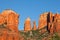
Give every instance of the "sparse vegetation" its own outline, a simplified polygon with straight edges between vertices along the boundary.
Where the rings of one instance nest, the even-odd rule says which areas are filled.
[[[45,33],[42,34],[41,32],[38,32],[42,30],[43,29],[39,30],[33,30],[26,32],[20,32],[22,36],[23,35],[25,39],[26,40],[30,40],[28,39],[35,40],[41,40],[45,38],[47,40],[60,40],[60,38],[57,33],[56,33],[51,36],[49,34],[47,30]]]

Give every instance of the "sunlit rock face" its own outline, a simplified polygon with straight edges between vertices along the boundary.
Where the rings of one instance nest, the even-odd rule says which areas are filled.
[[[56,29],[57,32],[60,32],[60,14],[56,13],[54,17],[54,21],[55,25],[54,25]]]
[[[30,31],[31,29],[31,21],[29,17],[25,20],[24,27],[24,31]]]
[[[39,18],[38,25],[38,29],[41,29],[45,27],[46,25],[47,27],[47,16],[48,12],[41,14]]]
[[[7,23],[8,28],[11,28],[12,32],[13,30],[17,32],[18,30],[18,17],[16,15],[16,13],[15,15],[12,11],[8,16]]]
[[[19,19],[18,21],[19,18],[19,15],[15,12],[11,10],[4,10],[0,15],[0,40],[19,40],[19,39],[18,26]]]
[[[5,19],[3,15],[1,13],[0,15],[0,24],[1,26],[4,22],[5,24]]]
[[[35,20],[33,23],[33,29],[31,30],[36,30],[37,29]]]
[[[13,32],[13,30],[17,32],[18,30],[18,17],[20,16],[13,11],[11,10],[6,10],[2,12],[3,17],[4,15],[5,21],[7,24],[7,28],[11,29]]]

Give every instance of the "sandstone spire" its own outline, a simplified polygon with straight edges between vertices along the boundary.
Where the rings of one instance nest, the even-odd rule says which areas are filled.
[[[25,20],[24,27],[24,31],[30,31],[31,29],[31,21],[29,17]]]
[[[36,26],[36,22],[34,20],[33,25],[33,29],[31,30],[36,30],[37,29]]]

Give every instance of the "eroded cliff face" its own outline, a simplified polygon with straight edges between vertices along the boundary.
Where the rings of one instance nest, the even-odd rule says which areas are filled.
[[[41,29],[45,27],[46,25],[47,27],[47,16],[48,12],[41,14],[39,18],[38,25],[38,29]]]
[[[7,28],[8,28],[13,31],[17,31],[16,32],[18,31],[18,19],[19,15],[13,11],[11,10],[6,10],[1,13],[4,17],[5,19],[4,18],[6,25],[7,23]]]
[[[60,24],[59,26],[60,22],[60,14],[56,13],[57,14],[53,14],[52,12],[49,12],[41,14],[39,20],[38,25],[38,29],[42,29],[42,28],[47,27],[47,30],[51,33],[49,34],[53,34],[55,32],[59,32],[60,28]],[[43,31],[44,31],[45,30],[43,30]]]
[[[53,21],[54,23],[53,16],[52,12],[48,12],[47,17],[47,24],[48,30],[52,35],[53,33],[53,29],[54,25]]]
[[[48,26],[47,24],[48,29],[50,32],[50,34],[53,34],[55,32],[59,32],[60,28],[59,25],[60,27],[59,23],[60,25],[60,14],[56,13],[57,14],[53,14],[49,12],[48,16],[46,17],[48,17],[47,20],[48,18],[47,22]]]
[[[0,40],[21,40],[20,36],[19,35],[18,29],[18,25],[19,19],[18,21],[19,15],[17,13],[11,10],[4,10],[0,15]]]
[[[56,13],[54,16],[54,27],[57,29],[54,29],[58,32],[60,32],[60,14]]]
[[[29,17],[25,20],[24,27],[24,31],[30,31],[31,29],[31,21]]]

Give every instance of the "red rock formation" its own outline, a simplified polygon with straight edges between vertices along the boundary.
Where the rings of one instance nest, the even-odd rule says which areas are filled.
[[[38,29],[41,29],[45,27],[46,25],[49,31],[51,35],[52,34],[55,32],[60,32],[59,29],[60,31],[60,26],[59,28],[60,24],[60,14],[52,14],[52,12],[47,12],[49,13],[44,14],[46,13],[40,15],[38,27]],[[44,30],[43,29],[43,31],[44,31]]]
[[[25,20],[24,27],[24,31],[30,31],[31,29],[31,21],[29,17]]]
[[[14,11],[10,10],[6,10],[2,12],[3,17],[4,15],[5,21],[6,23],[7,21],[7,27],[13,31],[16,31],[17,33],[18,29],[18,13],[17,15]]]
[[[51,13],[49,13],[47,17],[48,17],[47,20],[48,18],[47,22],[48,20],[47,25],[48,23],[48,29],[50,32],[50,34],[53,34],[55,32],[60,32],[59,29],[60,31],[60,26],[59,28],[60,24],[60,20],[59,22],[60,18],[60,14],[55,14],[55,15]]]
[[[52,35],[54,32],[54,24],[52,22],[50,29],[50,34]]]
[[[19,33],[18,33],[18,22],[20,21],[18,20],[19,15],[15,13],[14,11],[11,10],[6,10],[4,11],[0,14],[0,29],[1,31],[0,31],[0,40],[19,40]],[[3,25],[2,25],[3,24]],[[2,27],[1,26],[2,26]],[[6,27],[5,26],[6,26]]]
[[[53,15],[50,11],[47,16],[47,19],[48,31],[49,29],[52,34],[53,26],[52,27],[53,23],[52,25],[53,22]]]
[[[5,24],[5,19],[3,15],[1,13],[0,15],[0,24],[1,26],[4,22]]]
[[[37,29],[36,26],[36,22],[34,20],[33,25],[33,29],[31,30],[36,30]]]
[[[43,28],[47,25],[47,16],[48,12],[45,13],[40,15],[40,16],[38,24],[38,29],[42,29]]]
[[[17,25],[18,21],[18,16],[16,19],[16,14],[12,13],[11,12],[8,16],[7,23],[8,29],[9,27],[12,31],[16,31],[17,33],[18,29],[18,23]]]
[[[20,15],[16,14],[17,13],[11,10],[7,10],[3,11],[0,15],[0,40],[20,40],[24,40],[22,36],[22,39],[20,37],[18,32],[18,28],[19,20],[18,21],[19,16]],[[46,12],[48,13],[41,14],[39,19],[38,28],[38,29],[42,29],[41,31],[41,33],[43,33],[47,30],[45,29],[44,29],[41,28],[47,27],[49,32],[51,33],[49,34],[53,34],[55,32],[60,32],[60,14],[52,14],[52,12]],[[29,17],[25,20],[24,27],[24,31],[30,31],[31,29],[31,21]],[[36,30],[36,22],[34,20],[33,25],[33,30]]]
[[[56,29],[54,29],[58,32],[60,32],[59,29],[60,31],[60,14],[57,13],[56,15],[55,13],[54,20],[55,25],[54,25]]]

